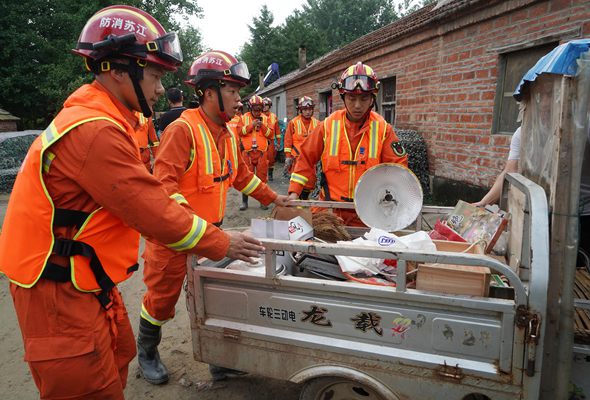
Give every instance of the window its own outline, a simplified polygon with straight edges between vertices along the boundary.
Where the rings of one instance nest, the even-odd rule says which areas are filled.
[[[381,88],[379,91],[377,102],[378,111],[389,124],[394,125],[395,119],[396,93],[396,77],[389,77],[391,78],[381,79]]]
[[[502,54],[500,55],[498,73],[498,79],[495,100],[492,133],[501,134],[513,134],[520,124],[517,120],[518,112],[518,106],[512,95],[518,84],[526,72],[543,56],[552,50],[559,43],[550,43],[544,45]]]
[[[325,119],[329,115],[333,112],[332,103],[332,90],[328,91],[319,93],[319,101],[320,99],[319,108],[318,119],[321,120]]]

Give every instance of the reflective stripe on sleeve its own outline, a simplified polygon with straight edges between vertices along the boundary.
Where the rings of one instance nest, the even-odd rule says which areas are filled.
[[[294,173],[292,173],[291,176],[290,181],[304,185],[308,182],[308,178],[302,175]]]
[[[43,171],[44,173],[48,173],[52,162],[55,158],[57,156],[53,153],[48,151],[44,153],[43,160]]]
[[[284,151],[286,153],[291,153],[292,149],[290,148],[286,148],[285,146]]]
[[[254,175],[250,181],[241,191],[242,193],[246,195],[250,195],[262,182],[258,177]]]
[[[185,251],[194,248],[198,243],[204,234],[206,230],[207,226],[207,222],[203,219],[193,214],[193,223],[191,228],[189,232],[180,241],[166,245],[170,248],[177,251]]]
[[[179,204],[188,204],[188,202],[185,197],[181,194],[179,193],[175,193],[169,196],[173,199]]]

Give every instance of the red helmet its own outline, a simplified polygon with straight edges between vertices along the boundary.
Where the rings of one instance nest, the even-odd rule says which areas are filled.
[[[357,62],[356,64],[349,67],[343,72],[338,82],[337,87],[340,94],[349,93],[357,93],[370,92],[374,94],[378,92],[380,86],[380,82],[377,77],[372,68],[366,65],[361,62]]]
[[[264,101],[262,97],[257,95],[253,95],[250,99],[249,102],[249,106],[251,110],[254,107],[252,106],[260,105],[262,108],[264,105]]]
[[[272,100],[268,97],[267,97],[263,98],[263,100],[264,106],[271,107],[272,107]]]
[[[246,63],[240,62],[234,57],[227,53],[222,51],[210,51],[201,55],[194,61],[189,70],[187,79],[185,83],[196,87],[200,86],[201,81],[208,80],[217,80],[233,82],[245,87],[250,81],[250,75]]]
[[[88,60],[100,61],[108,57],[124,56],[157,64],[168,70],[174,71],[182,62],[183,58],[179,40],[175,32],[167,32],[157,20],[147,13],[134,7],[123,5],[118,5],[105,8],[97,12],[88,20],[79,37],[74,53],[82,56]]]
[[[304,96],[298,99],[297,107],[298,109],[307,108],[314,108],[315,105],[313,100],[311,97],[307,96]]]

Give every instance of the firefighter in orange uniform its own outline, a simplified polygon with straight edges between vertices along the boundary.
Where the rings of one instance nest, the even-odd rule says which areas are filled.
[[[292,174],[294,166],[299,155],[303,144],[310,134],[319,124],[319,120],[313,117],[314,109],[314,103],[311,97],[303,96],[298,101],[297,107],[299,114],[289,122],[285,134],[285,141],[284,150],[286,158],[285,161],[285,169]],[[308,199],[315,186],[316,178],[315,171],[305,185],[299,197],[304,200]]]
[[[242,120],[243,126],[240,132],[240,139],[242,152],[244,160],[251,171],[255,172],[256,176],[266,184],[268,175],[268,159],[267,152],[271,143],[274,143],[274,134],[271,128],[265,122],[262,115],[263,107],[263,98],[257,95],[253,95],[249,101],[250,112],[243,115]],[[242,204],[239,209],[242,211],[248,208],[248,194],[242,193]],[[268,207],[261,203],[261,209],[267,209]]]
[[[277,144],[275,144],[275,140],[279,144],[281,140],[281,132],[279,127],[278,120],[277,116],[270,110],[272,106],[272,100],[267,97],[263,99],[263,121],[267,126],[271,128],[275,139],[269,143],[269,147],[267,152],[268,158],[269,167],[268,172],[268,177],[269,181],[273,181],[274,168],[275,160],[277,152]]]
[[[129,363],[136,354],[134,337],[124,304],[116,284],[129,278],[136,269],[140,234],[166,244],[171,249],[199,254],[216,260],[228,256],[248,260],[263,249],[259,241],[241,234],[237,236],[226,233],[191,212],[180,194],[168,195],[162,183],[146,171],[133,136],[139,123],[132,111],[141,111],[147,119],[151,116],[153,104],[164,91],[160,80],[167,71],[173,71],[182,63],[182,55],[176,33],[168,32],[149,14],[130,6],[111,6],[99,11],[89,19],[82,31],[74,52],[83,57],[96,78],[92,84],[83,85],[68,97],[62,110],[33,143],[18,173],[9,202],[0,240],[0,271],[10,279],[10,289],[23,338],[25,358],[42,399],[123,399]]]
[[[162,181],[169,194],[180,193],[194,212],[208,222],[220,226],[224,218],[227,192],[232,187],[259,200],[263,204],[286,204],[287,196],[279,196],[248,169],[241,156],[237,136],[226,125],[238,110],[240,98],[239,89],[249,83],[249,73],[245,63],[237,61],[233,56],[221,51],[209,51],[200,56],[192,63],[186,83],[195,87],[200,104],[199,108],[187,110],[166,128],[155,163],[154,176]],[[179,297],[186,274],[186,254],[177,253],[160,244],[147,242],[145,251],[144,279],[147,289],[142,305],[140,324],[159,328],[174,316],[176,303]],[[144,378],[153,385],[168,381],[167,369],[159,358],[145,357],[149,353],[157,353],[157,344],[144,353],[139,347],[138,359]],[[215,379],[216,370],[211,369]]]
[[[334,112],[323,121],[302,145],[301,151],[290,180],[289,195],[291,199],[297,199],[305,186],[314,176],[316,162],[321,161],[322,172],[320,200],[352,202],[357,181],[366,170],[381,163],[398,163],[407,167],[407,154],[391,126],[378,114],[371,110],[375,102],[380,83],[371,67],[359,62],[349,67],[342,73],[337,86],[346,109]],[[336,209],[333,211],[342,217],[346,225],[364,226],[354,211],[343,209]]]
[[[153,122],[153,118],[147,118],[140,112],[136,112],[135,114],[139,121],[139,126],[135,133],[135,138],[139,148],[140,154],[140,158],[146,167],[147,170],[151,173],[153,169],[152,160],[156,155],[159,142]]]
[[[238,135],[239,130],[237,129],[241,129],[243,125],[242,123],[243,109],[243,104],[240,100],[240,102],[238,102],[238,109],[237,109],[235,114],[227,124],[228,128],[235,134]]]

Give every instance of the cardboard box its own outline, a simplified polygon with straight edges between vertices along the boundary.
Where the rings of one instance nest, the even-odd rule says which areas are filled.
[[[482,296],[488,296],[489,292],[490,274],[489,268],[459,265],[454,265],[436,263],[432,264],[419,264],[417,276],[416,289],[440,293]],[[475,254],[484,254],[484,249],[480,246],[467,243],[444,241],[434,241],[438,251],[457,252],[463,252]]]

